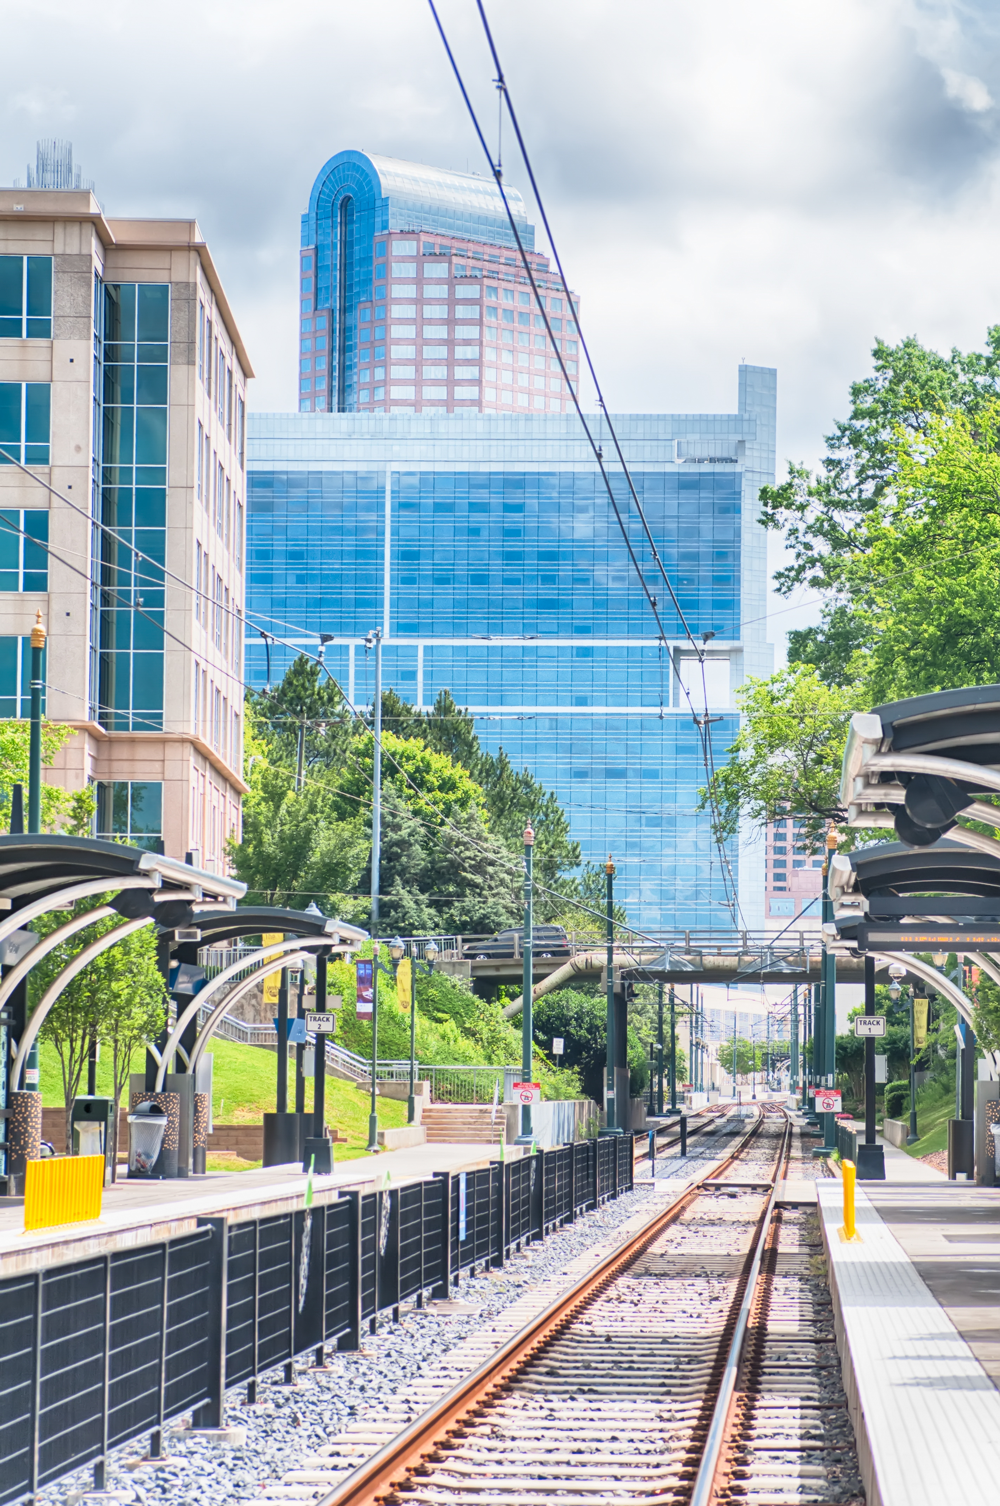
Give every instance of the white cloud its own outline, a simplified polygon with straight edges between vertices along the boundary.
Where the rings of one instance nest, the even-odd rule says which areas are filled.
[[[981,113],[994,108],[994,101],[986,84],[979,78],[945,66],[942,71],[947,97],[973,113]]]
[[[759,0],[628,0],[492,0],[489,9],[512,93],[599,365],[609,405],[616,409],[732,409],[740,358],[779,367],[779,457],[815,463],[835,419],[846,414],[848,384],[869,370],[871,343],[912,333],[940,348],[976,346],[1000,315],[998,148],[992,104],[1000,89],[1000,12],[985,0]],[[76,156],[111,214],[197,214],[212,248],[256,365],[255,408],[293,407],[296,375],[296,257],[300,219],[315,173],[330,154],[348,145],[442,165],[486,169],[426,7],[408,0],[361,6],[338,0],[180,0],[137,7],[123,0],[9,0],[4,9],[4,51],[19,60],[18,93],[8,100],[0,180],[21,176],[38,136],[72,134]],[[494,73],[472,5],[441,0],[442,13],[492,144],[496,126]],[[526,193],[528,183],[505,132],[505,172]]]

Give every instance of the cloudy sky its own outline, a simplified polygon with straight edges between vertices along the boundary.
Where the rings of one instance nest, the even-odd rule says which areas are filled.
[[[867,371],[872,338],[915,334],[935,347],[976,346],[1000,312],[1000,10],[988,0],[507,0],[490,2],[496,38],[570,278],[583,296],[582,314],[610,407],[617,411],[732,410],[740,359],[779,367],[779,457],[816,461],[824,431],[845,411],[847,384]],[[298,218],[318,168],[335,151],[350,146],[450,167],[485,169],[424,1],[265,0],[0,0],[7,69],[0,105],[0,182],[22,177],[38,136],[68,136],[109,214],[196,215],[214,252],[257,370],[252,406],[268,410],[295,405]],[[497,95],[473,0],[441,0],[441,12],[494,142]],[[527,194],[527,182],[507,139],[506,175]]]

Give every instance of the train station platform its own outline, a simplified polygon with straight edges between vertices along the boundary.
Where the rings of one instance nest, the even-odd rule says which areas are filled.
[[[122,1179],[104,1190],[101,1219],[24,1232],[23,1199],[0,1201],[0,1277],[166,1238],[176,1238],[193,1231],[199,1219],[236,1213],[248,1220],[301,1207],[308,1179],[298,1162],[282,1166],[166,1180]],[[336,1166],[331,1174],[313,1176],[314,1197],[319,1202],[345,1191],[371,1192],[444,1173],[471,1172],[498,1158],[500,1148],[481,1144],[434,1143],[347,1160]],[[510,1146],[504,1150],[508,1160],[522,1155],[522,1147]]]
[[[954,1182],[895,1148],[886,1145],[886,1182],[857,1184],[857,1242],[846,1243],[840,1233],[843,1222],[843,1188],[839,1176],[818,1182],[817,1188],[841,1360],[869,1506],[930,1506],[995,1498],[1000,1435],[1000,1191]]]

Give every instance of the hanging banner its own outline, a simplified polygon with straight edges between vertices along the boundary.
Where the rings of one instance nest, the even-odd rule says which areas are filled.
[[[396,975],[396,984],[397,1004],[401,1010],[410,1011],[412,1000],[412,960],[408,957],[404,957],[399,963]]]
[[[927,1037],[929,1002],[928,997],[914,996],[913,1001],[914,1023],[914,1045],[916,1050],[920,1050],[926,1045]]]
[[[467,1172],[461,1172],[459,1176],[459,1230],[458,1235],[460,1244],[466,1241],[467,1235]]]
[[[357,1018],[371,1020],[373,1013],[373,962],[369,959],[361,959],[356,962],[356,975],[357,997],[356,1012]]]
[[[265,976],[263,983],[263,1001],[265,1005],[277,1006],[281,979],[281,971],[280,969]],[[280,942],[284,939],[284,933],[263,933],[262,940],[265,951],[270,946]],[[280,956],[280,953],[273,953],[272,956]],[[265,960],[270,960],[267,956]]]

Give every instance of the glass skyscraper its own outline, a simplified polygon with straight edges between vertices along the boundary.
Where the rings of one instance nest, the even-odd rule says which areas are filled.
[[[634,924],[731,929],[723,871],[706,815],[695,811],[706,772],[699,732],[677,680],[688,684],[697,712],[709,709],[715,762],[722,760],[737,728],[732,692],[748,674],[767,674],[765,533],[757,521],[756,491],[774,476],[776,372],[764,367],[740,366],[738,406],[733,414],[625,415],[614,421],[652,532],[693,634],[709,634],[704,675],[657,576],[622,476],[614,484],[634,547],[658,602],[668,641],[661,643],[576,416],[499,413],[322,413],[252,416],[249,429],[247,610],[252,621],[288,643],[286,648],[247,635],[247,676],[255,687],[277,678],[299,648],[314,654],[327,633],[326,661],[356,706],[371,702],[374,670],[362,643],[369,629],[382,628],[384,683],[416,706],[428,708],[443,688],[472,711],[484,747],[500,748],[558,794],[588,861],[615,856],[621,897]],[[731,867],[740,884],[741,925],[763,927],[764,849],[732,846]]]
[[[551,273],[547,257],[534,251],[534,232],[517,189],[504,187],[538,289],[536,298],[522,263],[499,190],[491,179],[347,150],[332,156],[317,176],[302,223],[299,330],[299,411],[402,413],[477,411],[563,413],[573,405],[566,378],[576,386],[578,366],[577,301]]]

